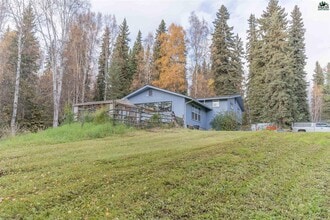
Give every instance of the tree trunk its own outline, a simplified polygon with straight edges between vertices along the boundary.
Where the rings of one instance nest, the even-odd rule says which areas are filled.
[[[11,121],[11,125],[10,123],[11,129],[11,133],[13,137],[16,133],[16,122],[18,103],[19,96],[20,80],[21,64],[22,58],[21,60],[22,52],[22,36],[23,34],[21,28],[20,29],[18,35],[18,42],[17,65],[16,71],[15,88],[14,96],[13,109]]]

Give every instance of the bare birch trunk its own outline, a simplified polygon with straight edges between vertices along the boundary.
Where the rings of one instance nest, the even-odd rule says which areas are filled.
[[[88,74],[88,70],[85,70],[89,68],[83,67],[83,75],[82,90],[82,96],[81,100],[82,98],[81,102],[84,103],[85,101],[86,84]]]
[[[18,52],[16,73],[15,84],[14,100],[13,105],[13,110],[12,114],[10,128],[11,126],[11,134],[14,136],[16,133],[16,124],[17,112],[19,95],[20,83],[21,61],[22,63],[21,55],[22,57],[22,36],[23,34],[21,29],[20,28],[18,35]]]
[[[63,76],[63,68],[59,67],[58,69],[57,67],[57,74],[53,74],[55,75],[55,81],[53,81],[53,85],[56,86],[53,88],[54,104],[54,108],[53,123],[53,127],[58,127],[59,123],[59,119],[60,103],[62,90]],[[62,61],[61,63],[63,63]]]

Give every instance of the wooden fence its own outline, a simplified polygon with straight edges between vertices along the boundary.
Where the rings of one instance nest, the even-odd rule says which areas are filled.
[[[142,128],[149,127],[155,127],[163,125],[172,125],[176,127],[183,126],[183,120],[180,118],[175,116],[175,114],[170,112],[160,112],[152,111],[142,108],[138,107],[140,108],[132,109],[123,109],[119,108],[111,109],[109,110],[109,114],[112,119],[115,122],[123,123],[128,125]]]
[[[165,125],[171,125],[177,127],[183,126],[183,119],[175,116],[174,112],[159,112],[129,104],[125,103],[121,101],[113,101],[105,103],[103,102],[98,103],[96,102],[77,105],[74,111],[76,120],[82,121],[85,117],[90,115],[98,109],[105,108],[108,114],[114,123],[123,123],[128,125],[137,127],[142,128],[155,127]]]

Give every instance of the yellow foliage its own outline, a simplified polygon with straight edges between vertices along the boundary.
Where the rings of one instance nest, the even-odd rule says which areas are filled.
[[[185,36],[185,32],[182,27],[174,24],[171,24],[169,28],[168,33],[164,33],[159,37],[162,39],[161,50],[161,58],[155,62],[159,68],[160,72],[159,79],[153,82],[154,85],[164,89],[167,89],[176,92],[183,93],[187,93],[186,68],[185,70],[186,62],[186,55]]]

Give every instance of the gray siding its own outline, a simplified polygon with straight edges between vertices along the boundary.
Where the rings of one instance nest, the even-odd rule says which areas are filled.
[[[206,130],[210,129],[207,122],[207,113],[205,109],[205,108],[202,107],[194,104],[189,103],[187,104],[186,105],[186,125],[192,126],[196,126],[196,125],[200,127],[201,129]],[[192,117],[192,112],[193,106],[199,108],[200,110],[200,120],[194,120]]]
[[[205,122],[207,129],[211,129],[212,128],[210,124],[213,119],[217,114],[226,112],[227,110],[228,112],[229,105],[228,100],[208,100],[201,102],[214,110],[209,112],[208,113],[206,117],[206,122]],[[219,103],[218,107],[214,107],[213,102],[219,102]]]
[[[230,112],[234,112],[237,118],[239,123],[242,123],[242,111],[240,107],[238,102],[237,102],[236,98],[231,98],[227,99],[223,99],[207,100],[201,102],[214,110],[212,111],[210,111],[207,115],[206,119],[206,123],[207,129],[211,129],[211,125],[210,124],[214,117],[220,113]],[[213,102],[217,102],[219,104],[218,105],[215,103]]]
[[[198,126],[202,129],[208,130],[211,129],[210,123],[217,114],[231,111],[235,113],[238,119],[238,123],[242,123],[242,110],[238,102],[237,98],[233,97],[223,98],[212,98],[200,101],[204,106],[197,103],[189,97],[174,94],[170,92],[165,91],[155,88],[146,88],[146,89],[128,96],[129,101],[134,104],[142,104],[158,102],[172,102],[172,110],[177,117],[183,118],[185,126]],[[194,106],[200,109],[199,113],[200,117],[200,121],[192,117],[192,113]],[[210,109],[205,108],[207,105]]]
[[[150,88],[127,99],[134,104],[139,104],[159,102],[165,102],[169,101],[172,102],[172,110],[177,117],[183,118],[185,126],[189,125],[190,126],[198,125],[202,129],[207,129],[211,128],[207,124],[207,115],[205,107],[199,106],[200,110],[200,121],[192,120],[192,106],[194,105],[191,101],[187,100],[183,97],[178,96],[161,91]],[[151,94],[149,90],[152,90]]]
[[[172,110],[178,118],[179,117],[183,117],[185,113],[184,114],[184,109],[183,107],[185,103],[185,99],[182,97],[176,96],[160,91],[152,89],[148,89],[148,90],[142,92],[136,95],[131,97],[128,99],[131,103],[136,104],[148,103],[159,102],[171,101],[172,103]],[[150,96],[149,90],[152,90],[152,95]]]

